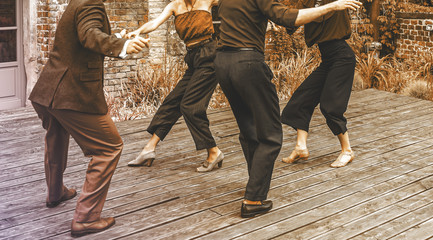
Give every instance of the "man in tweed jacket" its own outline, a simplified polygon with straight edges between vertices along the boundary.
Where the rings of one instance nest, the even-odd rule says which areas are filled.
[[[121,154],[123,143],[119,134],[110,116],[107,112],[107,105],[104,97],[103,86],[104,75],[103,66],[105,56],[116,57],[124,57],[128,54],[140,52],[148,44],[148,40],[140,37],[130,40],[122,39],[120,35],[111,34],[110,24],[104,6],[103,0],[71,0],[57,26],[53,49],[47,62],[29,98],[33,105],[47,132],[45,139],[45,170],[48,193],[46,201],[47,207],[54,207],[65,201],[75,197],[76,193],[75,189],[68,189],[63,182],[63,173],[66,167],[69,141],[69,136],[73,137],[83,151],[84,155],[92,158],[87,168],[86,177],[76,208],[71,228],[72,235],[79,236],[104,230],[114,225],[114,218],[100,218],[101,213],[106,197],[111,179]]]

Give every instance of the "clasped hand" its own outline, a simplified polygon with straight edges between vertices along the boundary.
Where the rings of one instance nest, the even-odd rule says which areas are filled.
[[[139,36],[139,34],[133,35],[131,35],[133,32],[126,34],[126,29],[122,30],[120,34],[121,34],[122,38],[126,38],[130,39],[130,41],[128,45],[126,50],[127,54],[136,53],[140,52],[144,47],[149,47],[149,43],[150,39],[148,38],[145,39],[145,38]],[[131,37],[134,36],[134,38]]]

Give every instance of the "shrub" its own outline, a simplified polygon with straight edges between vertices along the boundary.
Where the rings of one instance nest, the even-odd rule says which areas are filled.
[[[408,96],[414,97],[426,100],[430,100],[432,96],[431,90],[429,87],[427,82],[422,80],[416,80],[418,81],[413,81],[411,82],[403,89],[402,94]]]
[[[121,97],[115,99],[107,98],[107,104],[109,105],[110,113],[114,119],[118,121],[129,120],[145,117],[154,113],[168,94],[173,90],[177,83],[182,77],[186,69],[186,65],[183,60],[176,58],[168,58],[163,65],[152,65],[145,62],[140,63],[138,67],[136,79],[130,79],[130,81],[121,85],[120,95]]]
[[[320,63],[320,55],[318,50],[316,47],[311,49],[304,49],[294,55],[288,56],[286,57],[282,56],[282,61],[273,61],[269,62],[269,65],[274,74],[273,83],[275,84],[278,95],[280,100],[286,100],[290,98],[293,94],[296,89]]]
[[[366,85],[365,86],[369,88],[373,87],[384,90],[389,87],[387,80],[387,73],[390,66],[387,62],[388,57],[384,57],[380,58],[375,57],[374,52],[370,52],[367,56],[367,59],[356,56],[357,60],[356,70],[360,75]]]
[[[276,31],[268,31],[266,35],[266,49],[267,57],[270,61],[277,62],[281,61],[285,58],[293,56],[307,48],[304,40],[303,33],[303,29],[297,31],[291,35],[287,34],[285,28],[281,28]]]

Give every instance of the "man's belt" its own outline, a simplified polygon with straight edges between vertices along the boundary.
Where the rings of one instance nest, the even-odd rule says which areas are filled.
[[[216,49],[219,51],[228,51],[226,52],[231,51],[233,52],[238,51],[259,51],[255,48],[247,47],[233,47],[223,46]]]
[[[199,47],[201,47],[208,43],[214,41],[211,38],[210,39],[206,39],[202,41],[195,43],[186,47],[186,48],[188,51],[191,50],[195,49]]]

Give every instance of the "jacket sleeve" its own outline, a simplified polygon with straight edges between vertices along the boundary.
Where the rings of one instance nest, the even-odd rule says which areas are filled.
[[[79,41],[86,48],[104,55],[112,57],[118,57],[126,41],[126,39],[117,38],[115,35],[110,35],[103,31],[105,27],[105,29],[109,29],[110,26],[103,26],[109,24],[103,3],[88,3],[78,8],[75,17]]]
[[[294,26],[298,13],[298,9],[291,9],[283,4],[278,2],[275,0],[256,0],[257,5],[260,10],[262,13],[264,15],[269,19],[275,23],[282,26],[289,27]]]

